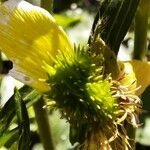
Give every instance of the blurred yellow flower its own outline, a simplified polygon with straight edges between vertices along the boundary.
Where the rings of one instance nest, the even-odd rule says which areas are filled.
[[[120,81],[123,85],[130,86],[129,88],[130,90],[134,90],[134,89],[138,88],[136,92],[136,95],[141,95],[144,91],[150,84],[150,62],[144,62],[137,60],[133,60],[131,61],[119,62],[121,72],[119,73],[121,74],[120,77]]]
[[[14,65],[13,69],[10,71],[10,75],[24,83],[30,85],[35,88],[42,92],[45,92],[49,90],[49,87],[45,81],[49,78],[46,72],[43,68],[44,64],[53,65],[52,56],[54,59],[58,51],[72,51],[73,47],[66,34],[61,27],[57,25],[54,18],[45,10],[39,7],[31,5],[31,4],[22,0],[9,0],[0,5],[0,48],[7,56],[7,57],[13,61]]]

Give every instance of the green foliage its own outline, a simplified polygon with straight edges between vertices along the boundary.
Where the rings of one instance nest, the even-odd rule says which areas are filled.
[[[107,45],[108,46],[114,51],[117,56],[120,45],[126,34],[132,22],[136,11],[140,0],[102,0],[101,2],[99,11],[96,16],[94,22],[92,29],[92,34],[89,40],[89,42],[90,44],[93,37],[92,37],[95,33],[99,35]]]
[[[30,137],[29,132],[30,134],[30,129],[29,125],[30,127],[29,119],[26,107],[24,102],[18,90],[16,88],[15,92],[14,97],[15,95],[15,99],[16,113],[18,122],[19,132],[19,139],[18,144],[19,142],[18,149],[20,150],[24,150],[24,147],[26,147],[26,150],[29,150]]]
[[[4,135],[3,134],[8,128],[10,124],[10,123],[12,120],[15,114],[14,105],[15,107],[14,102],[14,101],[10,99],[4,106],[1,110],[0,113],[0,136]]]
[[[25,102],[28,107],[30,106],[38,100],[41,96],[37,91],[27,86],[22,87],[19,91],[15,90],[15,92],[13,96],[7,101],[5,105],[1,108],[0,113],[0,143],[2,143],[0,146],[0,147],[4,145],[8,148],[10,148],[13,144],[14,142],[18,141],[18,149],[20,150],[24,150],[24,147],[26,147],[26,149],[29,149],[29,143],[30,145],[29,136],[30,131],[29,128],[29,122],[28,113],[25,104]],[[10,126],[14,125],[18,127],[16,127],[12,129],[10,129]]]
[[[19,130],[16,129],[6,132],[2,135],[1,134],[0,141],[0,148],[5,145],[8,146],[6,145],[11,143],[9,142],[12,137],[14,137],[14,135],[16,135],[18,131]]]

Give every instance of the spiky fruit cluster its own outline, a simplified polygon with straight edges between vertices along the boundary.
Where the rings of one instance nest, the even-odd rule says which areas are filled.
[[[87,53],[86,49],[82,48],[83,49],[77,48],[79,49],[75,49],[74,55],[65,54],[61,54],[57,56],[57,60],[53,69],[53,74],[49,74],[49,83],[51,83],[51,91],[49,94],[50,98],[55,100],[58,108],[62,108],[62,113],[68,121],[72,123],[76,121],[86,123],[101,121],[101,123],[108,118],[114,117],[114,110],[117,104],[115,98],[112,97],[111,86],[112,86],[111,79],[108,77],[104,79],[103,76],[103,70],[102,66],[98,66],[94,64]],[[101,56],[99,62],[102,62],[103,58]]]
[[[55,65],[52,67],[47,67],[47,71],[49,75],[48,83],[50,84],[51,89],[49,93],[47,93],[49,98],[54,101],[53,106],[61,111],[63,117],[67,119],[70,124],[70,140],[73,145],[76,142],[83,143],[83,149],[96,150],[108,147],[114,147],[116,143],[122,141],[119,147],[122,149],[129,146],[128,138],[124,126],[124,121],[126,120],[132,124],[132,120],[134,119],[136,112],[139,108],[139,106],[134,104],[136,99],[137,101],[137,97],[130,92],[127,87],[122,86],[119,81],[112,80],[111,76],[104,74],[104,59],[101,54],[91,57],[87,51],[87,48],[80,48],[75,48],[73,53],[60,52],[54,61]]]

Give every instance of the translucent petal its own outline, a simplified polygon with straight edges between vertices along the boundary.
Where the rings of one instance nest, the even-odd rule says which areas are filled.
[[[129,61],[123,62],[124,66],[124,71],[123,71],[125,74],[125,78],[123,78],[121,82],[125,84],[126,85],[131,85],[131,90],[137,88],[135,87],[140,87],[138,91],[136,93],[137,95],[141,95],[144,91],[150,84],[150,62],[144,62],[136,60],[131,60],[133,61]]]
[[[43,68],[43,64],[45,63],[49,65],[53,64],[52,56],[54,58],[58,51],[67,51],[69,52],[73,51],[73,47],[67,36],[60,26],[59,27],[52,16],[45,10],[39,7],[31,5],[31,4],[22,0],[8,0],[8,1],[0,5],[0,49],[12,60],[14,64],[14,68],[9,72],[13,77],[23,82],[23,83],[31,85],[33,87],[38,89],[43,92],[49,90],[49,86],[47,85],[45,81],[48,77],[46,72]]]

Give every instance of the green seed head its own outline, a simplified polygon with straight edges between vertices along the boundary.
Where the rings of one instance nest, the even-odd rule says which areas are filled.
[[[98,122],[102,123],[107,120],[114,117],[114,111],[116,107],[116,99],[112,97],[111,87],[112,85],[110,77],[104,78],[103,73],[103,57],[100,55],[96,57],[94,61],[91,58],[87,52],[87,48],[76,48],[73,55],[69,55],[64,53],[59,54],[56,61],[55,65],[52,70],[56,70],[49,72],[49,81],[48,81],[51,85],[51,90],[49,94],[50,98],[56,101],[56,107],[61,109],[62,113],[69,122],[74,122],[89,123]],[[96,59],[101,65],[97,65],[95,62]]]
[[[50,92],[47,94],[50,100],[56,101],[53,103],[53,106],[61,111],[63,117],[67,119],[70,124],[70,140],[73,145],[76,142],[83,143],[84,149],[89,149],[94,146],[95,147],[105,148],[106,147],[113,148],[116,144],[120,144],[119,146],[122,150],[122,147],[130,147],[126,130],[125,131],[124,122],[125,120],[134,126],[137,126],[137,121],[136,117],[139,112],[140,108],[140,102],[139,98],[131,92],[127,86],[121,85],[119,81],[112,79],[111,74],[107,74],[106,67],[106,62],[105,58],[102,53],[89,55],[88,48],[82,48],[78,47],[80,48],[75,48],[74,52],[70,53],[64,52],[60,52],[57,56],[55,60],[55,65],[50,67],[46,66],[49,77],[48,82],[51,88]],[[119,143],[121,139],[122,143]]]

